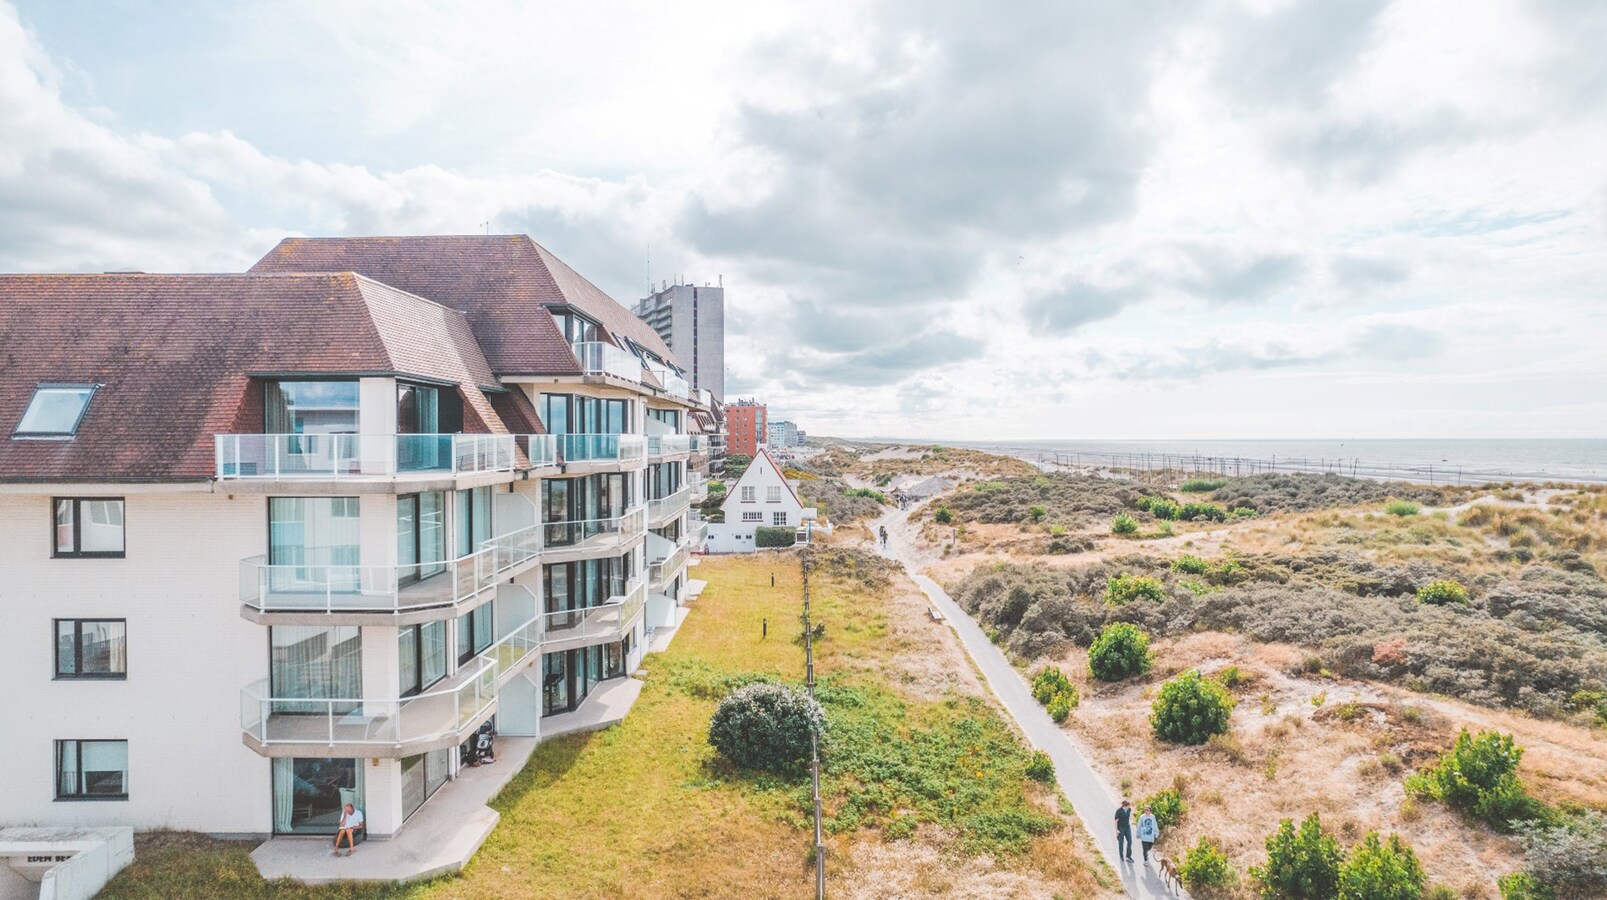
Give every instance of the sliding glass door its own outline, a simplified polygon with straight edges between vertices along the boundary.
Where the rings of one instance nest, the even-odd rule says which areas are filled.
[[[361,704],[362,691],[361,668],[361,636],[358,626],[274,626],[269,629],[270,645],[270,678],[271,696],[276,699],[270,714],[276,715],[306,713],[342,715],[356,710]],[[297,702],[297,698],[306,698],[306,702]],[[327,700],[343,701],[331,704]]]
[[[398,634],[399,675],[399,694],[405,697],[420,693],[445,678],[447,661],[446,623],[442,620],[427,623],[399,627]]]
[[[348,758],[275,758],[272,763],[272,780],[275,834],[335,834],[344,806],[349,803],[361,810],[365,808],[361,760]]]
[[[419,581],[445,571],[446,547],[445,504],[443,491],[398,496],[398,559],[401,583],[407,584]]]
[[[323,604],[325,592],[350,593],[360,590],[360,570],[359,499],[355,497],[273,497],[268,500],[269,561],[270,566],[268,590],[277,594],[309,593],[309,603]]]

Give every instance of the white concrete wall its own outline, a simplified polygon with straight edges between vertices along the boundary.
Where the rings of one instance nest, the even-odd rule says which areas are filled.
[[[50,496],[0,494],[0,545],[6,561],[0,583],[0,680],[8,698],[0,707],[0,757],[7,773],[0,780],[0,825],[130,825],[141,829],[172,827],[217,833],[264,834],[271,830],[270,763],[241,744],[240,690],[268,674],[267,630],[240,617],[239,560],[266,552],[266,502],[260,495],[216,493],[137,493],[97,488],[82,495],[125,496],[126,557],[122,559],[53,559]],[[125,801],[54,801],[54,740],[75,738],[129,740],[129,799]],[[128,678],[123,681],[54,679],[53,618],[125,618],[128,624]]]

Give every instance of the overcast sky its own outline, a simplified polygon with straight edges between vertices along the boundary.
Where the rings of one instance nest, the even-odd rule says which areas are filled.
[[[729,395],[754,395],[814,433],[968,438],[1607,437],[1607,4],[1596,0],[1322,0],[1318,2],[809,2],[544,3],[292,2],[239,5],[118,0],[0,0],[0,271],[240,271],[288,234],[527,232],[626,304],[659,279],[725,280]]]

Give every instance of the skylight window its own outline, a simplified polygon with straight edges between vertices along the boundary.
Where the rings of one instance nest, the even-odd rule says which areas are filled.
[[[74,436],[97,386],[91,385],[40,384],[37,388],[14,433],[13,437],[26,437],[49,438]]]

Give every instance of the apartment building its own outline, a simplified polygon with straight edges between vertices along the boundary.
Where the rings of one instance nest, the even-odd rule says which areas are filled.
[[[727,453],[753,457],[768,440],[767,406],[751,400],[739,400],[725,405],[725,449]]]
[[[693,387],[710,391],[716,401],[724,402],[724,285],[694,285],[678,283],[666,283],[633,306],[632,312],[647,322],[687,367]]]
[[[634,671],[655,628],[675,623],[688,555],[704,537],[688,517],[696,444],[683,428],[700,403],[671,352],[645,324],[526,236],[285,240],[245,275],[0,275],[0,521],[8,566],[0,591],[0,675],[24,700],[1,709],[0,824],[166,827],[242,836],[331,833],[343,802],[363,806],[373,838],[393,836],[461,771],[464,748],[486,721],[504,735],[544,736],[604,683]]]
[[[795,422],[787,420],[771,420],[767,427],[767,442],[771,448],[783,449],[800,446],[799,433]]]

